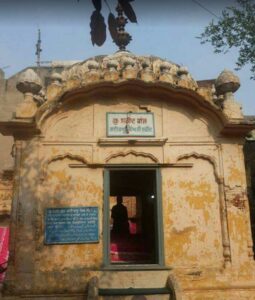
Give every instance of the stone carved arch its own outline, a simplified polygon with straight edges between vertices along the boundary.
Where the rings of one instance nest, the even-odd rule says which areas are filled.
[[[209,128],[210,124],[209,121],[204,117],[198,116],[200,117],[196,117],[196,119],[200,121],[207,126],[208,126],[208,129],[211,129]]]
[[[216,118],[218,124],[222,127],[227,121],[225,115],[214,105],[212,101],[207,100],[194,89],[187,89],[184,87],[179,86],[178,89],[174,88],[170,83],[156,81],[154,82],[145,82],[139,79],[127,80],[122,79],[115,82],[101,80],[84,85],[79,85],[73,89],[67,90],[63,87],[64,92],[58,95],[58,97],[53,101],[48,101],[41,106],[39,108],[36,114],[36,122],[41,129],[44,123],[52,114],[56,114],[69,100],[74,101],[81,95],[95,95],[100,97],[110,93],[113,95],[124,94],[128,91],[132,90],[132,94],[135,93],[139,94],[142,98],[146,99],[148,94],[153,95],[162,99],[182,99],[183,103],[188,103],[198,109],[198,108],[202,110]],[[84,105],[87,101],[83,101]]]
[[[55,114],[52,118],[50,118],[48,122],[44,123],[42,127],[42,130],[45,131],[49,128],[54,126],[55,125],[60,121],[66,119],[70,116],[70,112],[68,110],[67,112],[63,112]]]
[[[105,159],[106,163],[108,163],[117,158],[122,157],[124,158],[125,157],[129,156],[140,157],[149,159],[152,163],[159,163],[158,159],[153,155],[150,153],[140,152],[133,150],[129,150],[125,152],[123,151],[122,151],[112,154]]]
[[[213,167],[215,179],[216,179],[217,183],[221,183],[222,181],[221,177],[218,172],[218,169],[217,164],[214,157],[204,154],[202,154],[195,152],[191,152],[191,153],[180,155],[177,159],[177,161],[181,161],[181,160],[190,158],[192,157],[196,159],[200,159],[207,160]]]
[[[48,166],[52,163],[56,161],[63,160],[67,158],[71,160],[74,160],[84,164],[85,165],[88,163],[86,159],[83,157],[79,155],[75,155],[70,153],[66,153],[62,154],[54,156],[51,157],[44,162],[42,167],[41,178],[42,181],[46,178]]]
[[[219,189],[220,219],[221,223],[222,239],[223,254],[224,262],[224,267],[225,267],[230,264],[231,260],[230,242],[229,237],[229,232],[227,223],[226,206],[226,202],[224,190],[224,182],[223,177],[221,177],[218,171],[216,160],[211,156],[194,152],[186,154],[182,155],[181,155],[177,158],[177,162],[178,161],[192,157],[196,159],[202,159],[208,161],[213,167],[215,179]]]

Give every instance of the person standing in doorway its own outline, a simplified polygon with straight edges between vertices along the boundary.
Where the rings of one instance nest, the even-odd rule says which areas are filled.
[[[122,196],[117,195],[117,204],[112,207],[111,216],[111,217],[113,220],[113,224],[112,233],[117,235],[121,235],[126,236],[124,235],[129,235],[130,232],[129,229],[128,214],[126,206],[123,205],[122,202],[123,204]]]

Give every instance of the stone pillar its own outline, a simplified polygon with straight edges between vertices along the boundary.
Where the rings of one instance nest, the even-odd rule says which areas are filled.
[[[38,75],[31,69],[27,69],[26,71],[22,73],[17,83],[17,88],[20,92],[24,94],[24,100],[21,104],[17,106],[16,113],[16,118],[29,119],[33,118],[34,117],[37,110],[37,105],[34,100],[34,95],[38,94],[42,88],[41,80],[40,79]]]

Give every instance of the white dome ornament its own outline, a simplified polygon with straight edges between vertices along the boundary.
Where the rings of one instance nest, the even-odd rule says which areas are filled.
[[[152,66],[149,60],[143,60],[141,64],[142,68],[140,75],[141,73],[141,79],[144,81],[149,82],[153,82],[155,78],[154,71],[153,73]]]
[[[63,82],[62,75],[56,72],[52,74],[50,78],[51,78],[52,83],[58,85],[62,85],[62,80]]]
[[[104,80],[109,81],[117,81],[119,78],[119,74],[118,70],[119,64],[117,60],[112,59],[107,61],[106,62],[106,69],[104,73]]]
[[[35,101],[34,100],[34,96],[39,94],[39,93],[42,88],[42,84],[40,79],[38,75],[31,69],[27,69],[26,71],[21,74],[17,83],[16,87],[20,92],[24,94],[24,99],[22,103],[21,104],[17,106],[15,117],[18,118],[26,119],[30,119],[34,117],[37,110],[37,105]]]
[[[242,107],[239,103],[235,101],[234,96],[233,94],[239,89],[240,85],[240,81],[238,77],[233,72],[228,70],[224,70],[224,71],[220,73],[219,77],[216,79],[215,84],[216,91],[218,96],[222,96],[224,97],[223,104],[223,111],[226,116],[231,119],[243,119]]]
[[[173,74],[171,72],[172,64],[167,61],[163,61],[162,63],[161,61],[160,68],[160,74],[159,79],[160,81],[167,82],[172,84],[174,83]]]
[[[87,72],[85,72],[84,77],[85,81],[88,83],[92,83],[96,82],[100,80],[100,66],[98,62],[92,59],[93,60],[89,60],[85,63],[86,69],[87,67]]]

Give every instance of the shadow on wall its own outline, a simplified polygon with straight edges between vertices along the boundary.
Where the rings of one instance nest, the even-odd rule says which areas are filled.
[[[247,184],[247,188],[249,203],[250,211],[251,227],[253,242],[253,253],[255,253],[255,139],[250,139],[252,140],[246,140],[246,142],[244,148],[245,162],[246,168]]]

